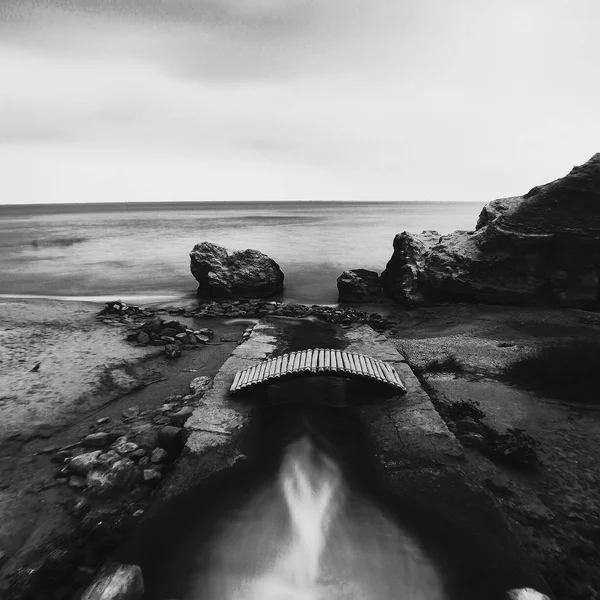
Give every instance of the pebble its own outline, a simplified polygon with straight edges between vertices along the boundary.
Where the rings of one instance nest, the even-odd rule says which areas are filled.
[[[69,464],[69,468],[78,475],[85,476],[91,470],[97,466],[98,462],[98,457],[103,453],[99,450],[81,454],[72,458]]]
[[[77,489],[81,489],[85,488],[87,484],[86,481],[87,480],[82,477],[78,476],[73,476],[68,479],[69,486]]]
[[[162,474],[157,470],[152,468],[150,469],[146,469],[143,471],[143,475],[144,481],[148,482],[155,481],[162,479]]]
[[[124,454],[128,454],[135,451],[139,448],[138,444],[131,442],[126,441],[113,446],[113,448],[117,453],[122,455]]]
[[[164,462],[168,454],[166,450],[160,447],[153,449],[150,457],[151,463],[156,464]]]
[[[124,410],[122,414],[122,418],[125,419],[132,419],[136,418],[140,415],[141,409],[137,406],[133,406]]]

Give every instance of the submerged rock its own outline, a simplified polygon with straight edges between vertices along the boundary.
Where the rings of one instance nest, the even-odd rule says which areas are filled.
[[[337,278],[337,286],[339,294],[339,300],[347,302],[376,302],[381,301],[382,297],[381,283],[380,278],[377,272],[364,269],[355,269],[345,271]]]
[[[226,297],[257,298],[270,296],[282,291],[283,287],[284,276],[278,264],[272,259],[259,251],[250,249],[230,252],[221,246],[207,242],[195,245],[190,255],[191,261],[190,269],[199,284],[198,295],[203,296],[228,298]]]
[[[600,152],[564,177],[545,185],[534,188],[524,196],[497,200],[484,207],[475,231],[459,231],[440,237],[437,243],[428,245],[422,237],[407,233],[399,234],[394,241],[394,253],[382,277],[385,290],[397,301],[403,303],[432,303],[440,301],[463,301],[499,304],[546,305],[591,309],[599,307],[600,239]]]

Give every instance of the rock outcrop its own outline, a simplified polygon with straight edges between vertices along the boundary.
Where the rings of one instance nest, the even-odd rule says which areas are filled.
[[[195,246],[190,254],[191,262],[190,268],[193,275],[199,283],[198,295],[206,297],[227,298],[258,298],[267,297],[281,292],[283,288],[284,275],[279,266],[274,260],[259,251],[250,249],[231,252],[220,246],[208,242],[204,242]]]
[[[381,281],[377,272],[364,269],[355,269],[345,271],[338,277],[337,284],[340,301],[361,303],[362,302],[378,302],[382,300],[382,294]]]
[[[441,237],[434,243],[430,231],[419,235],[404,232],[395,237],[393,255],[382,275],[383,287],[399,303],[419,304],[443,301],[467,301],[500,304],[545,305],[593,309],[599,307],[600,240],[600,152],[582,166],[574,167],[568,175],[545,185],[536,187],[523,196],[492,201],[482,210],[475,231],[459,231]]]

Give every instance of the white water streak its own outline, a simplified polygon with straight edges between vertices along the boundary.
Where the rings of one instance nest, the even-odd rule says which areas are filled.
[[[306,437],[290,446],[285,454],[277,481],[268,489],[257,495],[236,520],[225,528],[216,546],[208,580],[200,584],[197,599],[226,600],[445,600],[440,575],[415,542],[374,506],[350,493],[335,462],[315,447]]]

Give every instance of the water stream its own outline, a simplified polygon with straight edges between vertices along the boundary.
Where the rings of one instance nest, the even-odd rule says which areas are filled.
[[[290,444],[285,452],[276,479],[258,492],[216,535],[204,577],[198,580],[193,597],[199,600],[359,600],[445,600],[441,575],[416,542],[377,507],[351,489],[336,462],[305,436]]]

